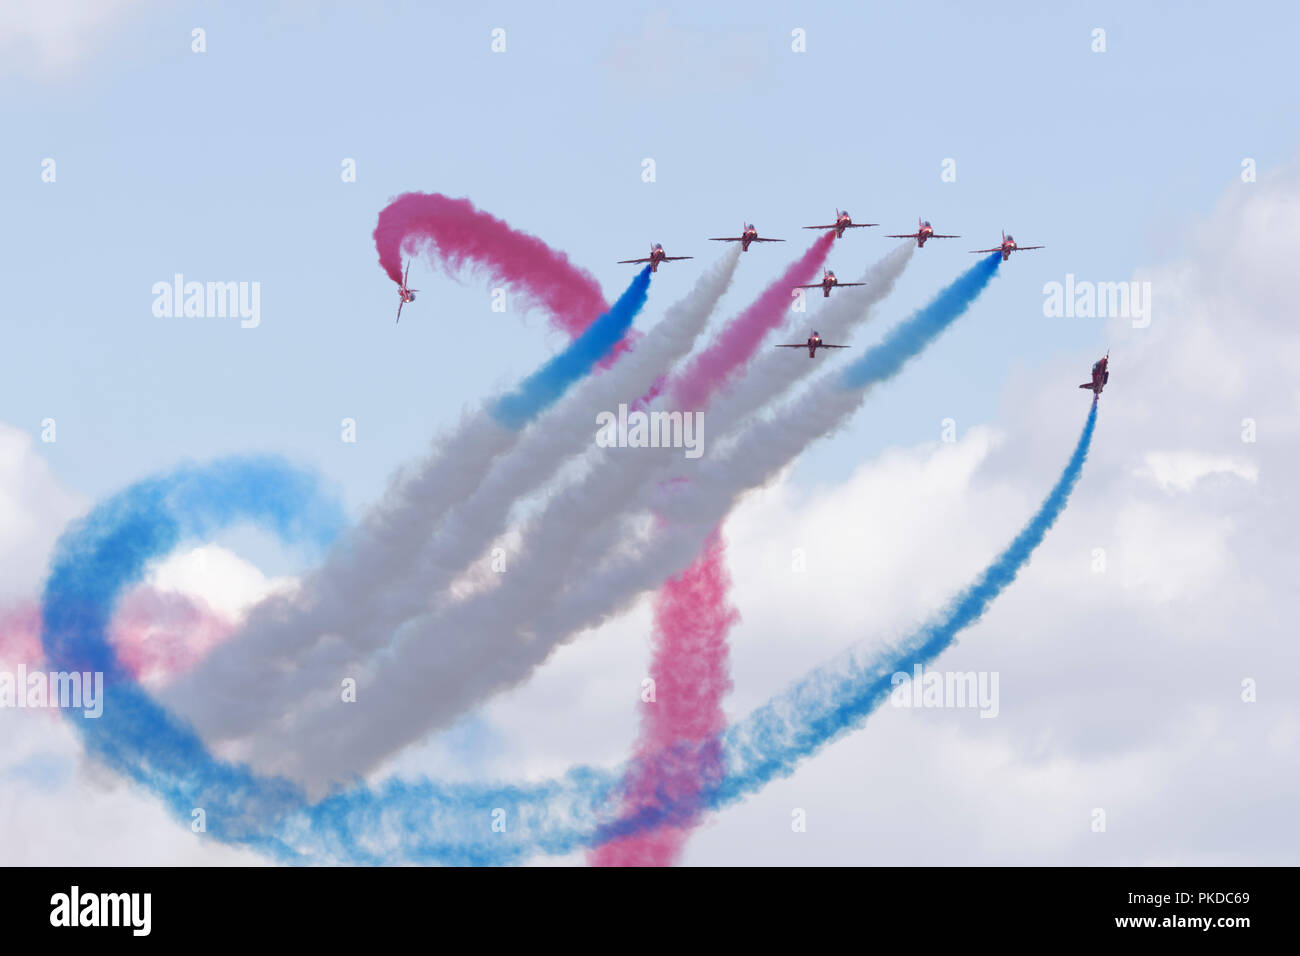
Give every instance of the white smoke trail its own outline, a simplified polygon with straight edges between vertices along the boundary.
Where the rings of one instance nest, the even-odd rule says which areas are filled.
[[[345,719],[332,704],[334,682],[309,693],[315,701],[253,744],[249,754],[257,765],[300,778],[315,787],[353,771],[368,769],[393,750],[450,721],[489,694],[524,680],[561,641],[623,608],[643,592],[684,567],[741,490],[767,480],[818,435],[818,414],[809,414],[809,407],[840,421],[861,403],[861,393],[853,390],[850,401],[834,385],[824,383],[771,422],[754,425],[721,464],[690,470],[691,498],[664,500],[659,481],[682,469],[681,451],[644,449],[609,452],[586,478],[553,498],[543,515],[526,531],[526,552],[514,558],[504,583],[456,604],[445,601],[437,611],[411,623],[387,656],[360,668],[359,684],[375,699],[362,720]],[[910,255],[900,248],[870,271],[872,293],[837,309],[838,317],[823,314],[821,325],[842,333],[864,318],[869,306],[887,294]],[[624,557],[627,519],[648,508],[671,515],[672,528],[659,534],[650,547]],[[769,440],[792,420],[798,427],[776,452],[776,467],[763,466],[773,453]],[[682,504],[695,498],[702,525],[683,523]],[[759,402],[772,396],[771,388],[745,388]],[[775,387],[793,384],[800,375],[782,372]],[[589,583],[563,591],[564,581],[582,577]],[[807,359],[784,365],[806,370]]]
[[[343,601],[316,600],[310,609],[317,613],[274,619],[279,631],[299,627],[316,627],[309,641],[299,635],[292,667],[284,644],[266,646],[262,642],[279,635],[251,627],[169,696],[209,741],[234,738],[278,719],[298,701],[304,674],[336,673],[385,645],[404,622],[428,610],[431,596],[441,595],[457,575],[505,530],[511,509],[518,500],[544,483],[567,461],[591,447],[597,413],[649,390],[663,371],[688,354],[735,274],[739,249],[729,251],[639,342],[610,368],[588,376],[568,396],[509,444],[495,440],[503,429],[484,413],[476,417],[497,453],[489,460],[474,452],[463,462],[452,444],[431,470],[454,486],[458,504],[432,523],[438,534],[430,537],[428,517],[403,530],[399,510],[386,504],[383,533],[397,542],[402,561],[385,560],[382,576],[350,559],[345,566],[351,578],[327,577]],[[191,687],[226,688],[228,692],[193,695]],[[482,441],[463,427],[458,433],[469,441]],[[315,639],[322,630],[330,637]],[[403,511],[411,499],[401,500]]]

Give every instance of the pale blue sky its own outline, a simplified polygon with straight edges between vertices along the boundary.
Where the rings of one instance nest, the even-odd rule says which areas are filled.
[[[412,189],[462,195],[551,243],[594,272],[612,300],[634,274],[615,260],[642,254],[652,239],[696,260],[660,270],[639,325],[651,325],[722,249],[704,238],[733,231],[745,218],[790,244],[751,249],[716,321],[744,306],[814,235],[799,229],[846,206],[858,220],[882,223],[835,243],[829,265],[848,279],[891,247],[879,234],[912,229],[919,214],[964,237],[922,249],[876,322],[852,342],[859,350],[973,261],[966,250],[995,244],[1001,227],[1046,249],[1014,257],[971,313],[916,365],[871,400],[851,428],[804,456],[799,481],[831,481],[886,444],[933,440],[945,415],[967,426],[997,420],[1004,382],[1048,362],[1077,366],[1060,397],[1073,425],[1082,400],[1073,388],[1105,346],[1102,319],[1044,319],[1042,284],[1066,275],[1111,282],[1176,252],[1182,226],[1205,215],[1251,156],[1264,171],[1295,156],[1295,7],[1186,4],[804,4],[748,2],[668,12],[654,4],[487,4],[467,12],[430,12],[421,4],[311,5],[148,5],[103,28],[74,68],[1,68],[0,256],[7,293],[0,358],[0,419],[38,434],[43,417],[58,420],[58,443],[40,447],[64,483],[94,498],[185,457],[279,450],[330,475],[354,510],[375,499],[389,473],[469,405],[531,370],[561,343],[539,315],[493,314],[483,282],[456,283],[416,263],[411,283],[423,293],[395,327],[393,286],[378,266],[371,234],[378,211],[395,194]],[[246,331],[234,320],[153,317],[151,286],[181,271],[190,279],[260,281],[262,326]],[[358,444],[339,442],[342,417],[358,420]],[[207,29],[207,53],[190,53],[190,30]],[[507,30],[507,53],[490,53],[492,28]],[[1090,52],[1092,28],[1107,29],[1107,53]],[[358,183],[340,182],[343,158],[357,159]],[[57,160],[57,183],[40,182],[42,158]],[[792,29],[807,30],[807,53],[790,52]],[[642,158],[657,160],[657,183],[641,182]],[[957,182],[939,181],[944,158],[957,160]]]

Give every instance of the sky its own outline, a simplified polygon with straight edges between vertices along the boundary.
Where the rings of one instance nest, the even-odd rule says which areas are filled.
[[[1293,819],[1300,715],[1293,692],[1262,680],[1295,665],[1287,552],[1300,517],[1285,477],[1297,465],[1297,353],[1289,265],[1300,252],[1293,6],[1273,3],[1244,14],[1227,4],[885,4],[545,5],[492,3],[454,13],[419,4],[66,2],[9,4],[0,16],[1,272],[8,295],[0,320],[0,560],[6,601],[37,594],[50,548],[68,520],[132,481],[184,461],[270,450],[320,472],[354,518],[382,495],[390,476],[482,400],[515,383],[564,343],[539,313],[494,312],[483,282],[412,265],[418,297],[393,324],[394,296],[370,238],[380,208],[408,189],[462,196],[566,252],[615,298],[651,241],[696,260],[662,267],[638,324],[651,325],[723,251],[705,239],[751,222],[788,243],[751,249],[713,320],[742,310],[840,207],[879,226],[836,241],[827,264],[846,280],[877,260],[921,217],[963,238],[927,244],[853,345],[862,350],[1008,232],[1043,249],[1013,256],[967,316],[837,432],[739,507],[726,526],[738,609],[730,715],[739,716],[853,639],[895,637],[965,584],[1012,535],[1055,478],[1087,409],[1077,385],[1109,347],[1114,371],[1079,494],[1032,566],[943,665],[1002,674],[1002,717],[889,710],[751,800],[712,816],[688,845],[684,863],[1296,863]],[[465,777],[557,773],[578,760],[611,766],[625,755],[637,727],[625,691],[646,667],[649,611],[644,605],[562,649],[538,675],[441,735],[403,752],[388,769]],[[253,862],[251,853],[194,841],[154,804],[79,756],[75,739],[27,716],[0,752],[0,774],[21,784],[0,798],[0,832],[13,862]],[[154,316],[152,286],[173,277],[261,283],[261,323]],[[1044,315],[1045,283],[1151,281],[1152,321]],[[219,540],[245,602],[301,559],[246,531]],[[79,840],[53,814],[89,799]],[[812,555],[805,577],[787,573],[792,547]],[[1105,835],[1089,831],[1090,811],[1113,807]],[[1261,678],[1259,702],[1239,701],[1241,680]],[[790,807],[809,810],[808,832],[790,832]],[[357,442],[340,442],[341,419],[356,419]],[[1240,441],[1244,418],[1259,422],[1258,442]],[[1105,574],[1090,570],[1094,547],[1110,556]],[[799,323],[816,328],[818,299]],[[948,417],[959,440],[940,441]]]

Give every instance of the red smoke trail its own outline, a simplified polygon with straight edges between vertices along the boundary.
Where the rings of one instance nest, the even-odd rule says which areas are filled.
[[[401,283],[404,256],[425,248],[452,272],[468,264],[486,271],[492,280],[512,290],[530,305],[537,305],[550,313],[552,325],[576,337],[592,320],[609,309],[598,283],[590,273],[573,265],[564,253],[551,248],[535,236],[515,230],[504,221],[478,209],[467,199],[453,199],[440,194],[404,193],[381,210],[374,233],[380,264],[394,282]]]
[[[790,306],[793,286],[810,283],[823,263],[834,239],[834,233],[829,231],[821,237],[741,314],[731,321],[709,348],[703,352],[679,375],[674,383],[674,393],[683,410],[701,409],[711,395],[724,385],[752,356],[764,335],[781,324]]]
[[[151,687],[163,685],[199,664],[215,646],[228,638],[236,628],[236,623],[218,612],[200,598],[139,586],[124,597],[109,627],[109,639],[123,665],[133,678]],[[30,669],[41,666],[43,659],[41,640],[42,619],[39,604],[31,602],[0,611],[0,663],[13,666],[24,665]]]
[[[39,605],[27,603],[0,611],[0,663],[11,665],[25,664],[31,666],[41,662],[43,654],[40,637],[41,618]]]
[[[220,614],[200,598],[142,587],[133,590],[123,599],[110,626],[109,639],[115,648],[119,659],[136,680],[149,687],[157,687],[194,668],[219,644],[229,638],[236,628],[236,623]]]
[[[680,576],[669,580],[656,596],[653,672],[657,698],[660,686],[667,691],[643,713],[642,735],[631,763],[623,813],[626,818],[672,794],[688,801],[708,778],[721,774],[721,755],[714,746],[686,748],[682,757],[670,760],[648,755],[669,752],[673,745],[706,740],[725,726],[720,700],[730,688],[726,637],[739,614],[728,602],[729,579],[724,564],[725,546],[719,530],[715,530],[699,559]],[[684,410],[700,409],[753,357],[765,335],[783,321],[795,285],[808,284],[822,265],[835,236],[829,231],[818,240],[743,312],[729,322],[717,339],[668,385],[661,380],[637,405],[643,405],[660,393],[670,390]],[[696,820],[691,818],[648,832],[608,843],[589,853],[589,863],[598,866],[663,866],[675,863]]]
[[[725,543],[719,530],[715,530],[701,554],[687,571],[665,583],[655,598],[655,646],[651,674],[655,682],[655,701],[643,704],[641,735],[629,771],[623,816],[632,817],[642,808],[658,806],[667,798],[686,807],[707,781],[720,777],[724,769],[716,735],[726,726],[720,700],[732,687],[728,672],[727,634],[740,615],[727,599],[730,580],[725,565]],[[695,814],[673,824],[607,843],[588,854],[591,866],[666,866],[675,863],[699,815]],[[703,747],[686,747],[682,758],[670,762],[661,756],[676,744],[707,742]]]

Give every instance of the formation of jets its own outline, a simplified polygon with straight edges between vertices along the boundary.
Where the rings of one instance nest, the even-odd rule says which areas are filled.
[[[740,242],[742,252],[747,252],[752,243],[785,242],[782,238],[760,237],[753,223],[745,222],[739,236],[711,237],[709,241]],[[653,243],[647,257],[619,260],[619,264],[649,264],[652,272],[656,272],[660,263],[687,260],[693,256],[667,256],[662,243]],[[837,239],[841,239],[847,229],[874,227],[878,223],[854,223],[848,211],[837,209],[834,223],[801,227],[816,230],[834,230]],[[914,239],[918,248],[922,248],[929,239],[961,238],[957,235],[936,233],[929,221],[918,218],[917,232],[904,234],[888,234],[887,238]],[[971,251],[976,254],[999,253],[1003,261],[1008,261],[1012,252],[1046,248],[1041,245],[1021,246],[1003,230],[1000,246]],[[821,289],[827,299],[834,288],[865,285],[860,282],[840,282],[832,270],[824,269],[822,281],[813,284],[796,286],[797,289]],[[1094,400],[1099,397],[1108,377],[1108,354],[1093,365],[1092,381],[1079,387],[1094,391]],[[824,343],[815,330],[805,343],[783,344],[776,346],[783,348],[807,348],[810,359],[815,356],[818,349],[840,349],[848,346]],[[414,300],[417,290],[408,288],[409,260],[398,288],[399,300],[397,316],[399,322],[402,306]]]
[[[649,264],[652,272],[657,272],[659,265],[664,262],[682,261],[694,258],[693,256],[669,256],[661,243],[653,243],[647,257],[619,260],[619,264]],[[761,237],[753,223],[745,222],[739,236],[711,237],[709,241],[740,242],[742,252],[747,252],[752,243],[785,242],[782,238]],[[847,229],[875,227],[878,223],[854,223],[848,211],[836,208],[834,223],[806,226],[801,228],[817,230],[834,230],[837,239],[842,238]],[[961,238],[957,235],[936,233],[930,221],[918,218],[917,232],[902,234],[887,234],[888,238],[914,239],[921,249],[929,239]],[[1003,230],[1001,243],[998,247],[971,251],[977,253],[1000,253],[1003,261],[1008,260],[1012,252],[1046,248],[1040,245],[1021,246]],[[822,288],[824,297],[829,297],[831,289],[837,287],[859,286],[865,283],[839,282],[832,270],[825,270],[821,283],[796,287],[803,289]],[[402,308],[405,304],[414,301],[417,290],[408,288],[409,260],[398,288],[399,302],[396,318],[399,322]]]

